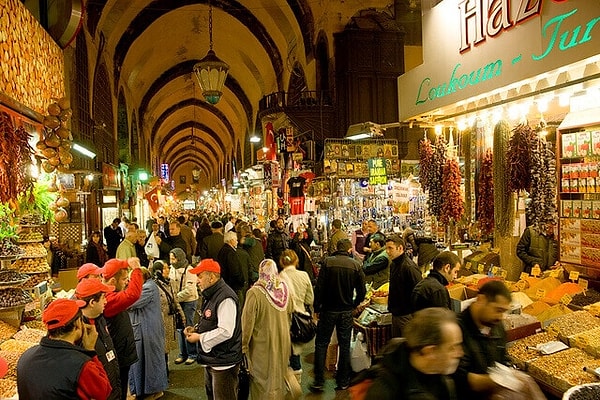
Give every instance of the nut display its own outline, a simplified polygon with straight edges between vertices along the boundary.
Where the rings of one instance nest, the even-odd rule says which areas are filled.
[[[516,364],[520,364],[519,367],[523,364],[539,357],[540,353],[534,348],[540,344],[556,340],[556,335],[548,332],[541,332],[513,342],[507,347],[507,354],[513,359]]]
[[[47,251],[43,244],[39,243],[30,243],[28,244],[22,244],[21,247],[25,252],[26,253],[22,256],[25,257],[46,257],[47,253]]]
[[[31,296],[26,292],[21,289],[13,288],[7,289],[0,289],[0,307],[4,308],[11,307],[20,306],[32,301]]]
[[[0,341],[8,340],[9,339],[17,332],[17,328],[3,321],[0,321]]]
[[[0,270],[0,286],[15,285],[21,284],[25,282],[29,277],[28,275],[20,273],[16,271],[12,270]]]
[[[600,366],[600,361],[592,357],[579,349],[571,348],[566,350],[550,355],[537,358],[529,363],[529,374],[542,380],[562,391],[567,391],[570,387],[581,384],[596,382],[595,376],[584,371],[583,367],[594,369]]]
[[[7,362],[8,366],[8,370],[4,378],[16,378],[16,369],[17,363],[21,355],[21,353],[13,351],[8,351],[0,350],[0,356]]]
[[[45,324],[42,321],[38,320],[31,320],[23,323],[24,326],[31,329],[36,329],[45,330],[46,328]]]
[[[548,331],[555,332],[561,340],[570,336],[589,330],[600,327],[600,319],[592,315],[586,311],[577,311],[560,317],[559,317],[548,326]]]
[[[18,269],[22,273],[42,272],[46,272],[50,269],[46,259],[44,258],[22,258],[15,261],[12,265],[13,268]]]
[[[28,288],[33,288],[40,283],[41,283],[48,280],[49,279],[49,275],[48,271],[43,271],[45,272],[35,273],[30,273],[29,276],[30,277],[23,285],[23,287]]]
[[[17,340],[34,343],[39,343],[42,337],[43,337],[48,333],[44,330],[36,329],[30,329],[29,328],[20,330],[14,334],[13,338]]]
[[[21,242],[39,242],[43,241],[43,236],[40,232],[30,231],[28,232],[23,232],[19,234],[19,238],[18,241]]]
[[[0,398],[13,398],[17,392],[17,384],[16,380],[12,379],[11,379],[4,378],[0,379]]]
[[[0,344],[0,350],[7,351],[12,351],[16,352],[20,355],[30,348],[37,344],[34,343],[12,339],[10,339]]]
[[[597,400],[600,396],[600,384],[595,384],[593,385],[585,385],[577,388],[573,388],[574,390],[570,393],[568,397],[564,398],[567,400]]]

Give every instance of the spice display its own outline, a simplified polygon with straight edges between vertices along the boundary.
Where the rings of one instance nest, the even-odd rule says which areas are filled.
[[[537,281],[529,279],[528,280],[530,283],[530,287],[523,291],[533,300],[537,300],[538,294],[540,291],[544,291],[545,294],[547,294],[561,285],[561,281],[556,278],[552,277],[548,277]]]
[[[586,311],[577,311],[572,313],[565,315],[559,317],[548,326],[547,331],[556,333],[561,340],[563,340],[569,337],[588,330],[600,327],[600,319],[591,315],[591,314]]]
[[[4,378],[11,378],[16,379],[17,375],[16,374],[16,366],[19,359],[21,355],[19,352],[11,351],[0,350],[0,357],[6,361],[8,365],[8,370]]]
[[[507,155],[508,179],[509,190],[515,192],[522,190],[526,191],[530,191],[531,185],[531,143],[537,139],[535,132],[532,128],[524,124],[520,124],[513,129],[511,138],[509,139]]]
[[[477,223],[483,234],[488,235],[492,234],[494,229],[494,198],[493,175],[493,157],[491,149],[487,149],[480,162],[481,167],[480,168],[479,175],[477,179],[478,183],[478,190],[476,202],[477,208]]]
[[[546,310],[540,313],[536,316],[540,322],[545,323],[543,322],[549,321],[562,316],[573,313],[573,311],[563,304],[561,303],[550,307]]]
[[[21,127],[16,128],[13,123],[10,116],[4,112],[0,112],[0,203],[14,203],[17,198],[20,194],[28,191],[33,186],[33,179],[27,174],[34,152],[29,143],[30,135]]]
[[[27,342],[35,343],[39,343],[42,337],[46,336],[47,331],[38,329],[32,329],[26,328],[28,329],[22,329],[15,333],[13,337],[14,339]]]
[[[565,294],[571,295],[575,295],[579,293],[583,292],[582,287],[577,284],[571,282],[567,282],[561,284],[561,285],[547,293],[545,297],[541,300],[547,303],[552,305],[558,303]]]
[[[433,149],[432,144],[426,136],[424,139],[419,142],[419,150],[420,164],[419,181],[422,186],[424,191],[429,191],[430,177],[433,159]]]
[[[494,219],[495,227],[500,236],[505,237],[509,236],[513,228],[514,203],[512,194],[509,187],[509,181],[506,155],[508,151],[508,144],[510,137],[510,127],[506,121],[499,121],[494,128],[494,151],[497,156],[493,158],[493,182],[494,204]]]
[[[3,341],[10,339],[17,331],[17,328],[3,321],[0,321],[0,342]]]
[[[13,288],[9,288],[7,289],[0,289],[0,307],[6,308],[18,306],[26,304],[32,301],[31,296],[26,292],[21,289]]]
[[[532,226],[540,231],[545,231],[546,224],[555,224],[557,216],[556,195],[556,162],[554,152],[551,150],[550,145],[545,139],[539,139],[534,142],[531,153],[531,181],[530,202],[527,209],[528,218]]]
[[[461,181],[462,181],[459,164],[455,158],[449,158],[444,165],[443,170],[443,175],[442,186],[443,196],[441,210],[440,221],[445,224],[449,223],[451,221],[458,221],[464,215],[464,205],[461,193]]]
[[[580,387],[574,388],[572,392],[570,392],[568,397],[565,397],[565,400],[596,400],[600,398],[600,384],[594,384],[590,385],[584,385]]]
[[[0,378],[0,399],[10,399],[14,398],[17,392],[17,381],[13,379],[2,378],[1,380]]]
[[[584,292],[580,293],[573,296],[570,304],[573,305],[582,307],[590,305],[595,303],[600,302],[600,293],[593,289],[588,289]]]
[[[12,351],[16,352],[20,354],[24,353],[26,350],[36,345],[35,343],[18,340],[10,339],[0,344],[0,350],[7,351]]]
[[[21,249],[25,250],[25,255],[24,253],[23,257],[46,257],[47,253],[46,249],[42,243],[28,243],[30,244],[25,244],[21,245]]]
[[[546,303],[542,301],[535,301],[528,305],[523,308],[521,312],[526,313],[537,317],[538,316],[542,313],[551,308],[551,306]]]
[[[12,265],[13,268],[18,269],[22,273],[46,272],[50,270],[50,268],[47,262],[46,258],[24,258],[16,260]]]

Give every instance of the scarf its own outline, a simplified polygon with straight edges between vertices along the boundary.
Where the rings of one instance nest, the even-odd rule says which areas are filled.
[[[289,290],[287,285],[280,277],[277,268],[277,266],[273,260],[267,259],[261,262],[259,266],[259,278],[255,285],[262,289],[265,293],[268,300],[276,309],[285,310],[289,299]]]

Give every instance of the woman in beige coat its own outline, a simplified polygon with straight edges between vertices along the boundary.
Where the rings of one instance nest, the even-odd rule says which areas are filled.
[[[259,266],[259,279],[247,292],[245,303],[242,314],[242,352],[246,355],[251,378],[250,383],[250,399],[255,400],[281,400],[287,398],[286,377],[288,366],[291,346],[290,335],[290,316],[293,308],[288,286],[280,277],[277,270],[277,266],[273,260],[267,259],[261,262]]]
[[[312,310],[314,299],[314,293],[310,277],[307,272],[303,271],[297,270],[299,259],[297,255],[293,250],[288,249],[283,251],[280,257],[280,265],[284,266],[280,274],[281,278],[288,284],[292,296],[293,306],[293,311],[308,314],[307,308]],[[290,365],[299,382],[302,374],[302,369],[300,356],[303,350],[304,343],[292,343],[292,353],[290,357]]]

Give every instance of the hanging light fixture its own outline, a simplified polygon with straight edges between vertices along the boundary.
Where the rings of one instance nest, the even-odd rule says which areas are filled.
[[[214,105],[218,103],[222,95],[222,91],[229,69],[228,64],[218,58],[213,50],[212,25],[212,6],[209,0],[209,35],[210,47],[206,56],[194,65],[193,69],[201,87],[202,93],[207,102]]]

